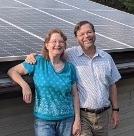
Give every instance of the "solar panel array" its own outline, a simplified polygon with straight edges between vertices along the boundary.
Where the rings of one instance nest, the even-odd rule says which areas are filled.
[[[93,2],[86,0],[79,0],[75,1],[69,0],[14,0],[0,0],[0,61],[5,60],[10,60],[11,58],[16,56],[18,60],[18,58],[26,55],[32,52],[40,52],[42,48],[44,34],[50,29],[56,27],[60,28],[68,37],[68,47],[76,46],[77,44],[73,32],[74,27],[76,23],[83,20],[87,20],[93,23],[95,27],[97,39],[96,40],[96,46],[102,49],[112,51],[116,51],[117,49],[121,51],[126,50],[134,50],[134,15],[130,14]]]

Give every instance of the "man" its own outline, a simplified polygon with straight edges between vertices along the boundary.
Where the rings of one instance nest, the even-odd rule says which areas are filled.
[[[113,60],[109,54],[101,50],[96,48],[95,43],[96,38],[95,34],[95,30],[93,24],[87,21],[82,21],[78,23],[77,23],[74,29],[74,34],[76,38],[76,39],[80,46],[75,46],[66,50],[67,57],[69,61],[75,65],[77,74],[77,84],[79,92],[80,105],[81,109],[81,119],[82,131],[81,136],[108,136],[108,125],[109,121],[108,110],[110,107],[110,102],[112,107],[111,121],[113,125],[113,129],[117,127],[119,123],[119,115],[118,111],[119,111],[117,99],[117,91],[116,84],[115,84],[121,77],[117,69]],[[35,62],[34,57],[35,54],[32,54],[27,57],[26,61],[29,62]]]

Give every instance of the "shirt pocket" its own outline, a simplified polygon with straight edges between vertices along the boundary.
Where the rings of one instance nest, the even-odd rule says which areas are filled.
[[[102,83],[106,85],[109,85],[109,81],[111,77],[111,71],[109,67],[108,69],[108,67],[103,65],[103,66],[98,67],[96,71],[98,71],[96,73],[98,80]]]

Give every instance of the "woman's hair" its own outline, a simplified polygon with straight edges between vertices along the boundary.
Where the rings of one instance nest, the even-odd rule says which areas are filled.
[[[50,41],[52,34],[56,33],[60,34],[63,39],[63,40],[65,44],[65,48],[66,48],[66,44],[67,38],[63,32],[59,29],[57,28],[53,28],[55,29],[51,29],[46,33],[44,41],[44,45],[42,50],[42,54],[47,60],[51,59],[49,57],[49,52],[47,48],[46,49],[46,44]],[[65,59],[64,50],[60,57],[61,60],[64,61],[65,61]]]
[[[83,25],[88,24],[90,25],[94,33],[95,31],[95,29],[93,24],[88,21],[81,21],[77,23],[74,29],[74,33],[75,37],[77,37],[77,33]]]

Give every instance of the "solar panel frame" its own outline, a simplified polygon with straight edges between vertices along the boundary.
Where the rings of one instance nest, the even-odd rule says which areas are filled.
[[[0,6],[0,61],[10,61],[15,60],[24,59],[27,54],[34,52],[40,53],[43,45],[43,38],[45,33],[51,28],[58,27],[67,35],[68,39],[67,44],[67,48],[78,45],[75,39],[73,32],[74,27],[76,23],[82,20],[87,20],[93,23],[95,27],[96,31],[96,37],[97,37],[95,45],[99,48],[105,50],[109,52],[115,52],[119,51],[120,52],[125,51],[134,50],[134,15],[129,14],[97,3],[86,0],[77,0],[77,2],[70,0],[39,0],[41,1],[35,0],[4,0],[6,1],[0,0],[1,5]]]

